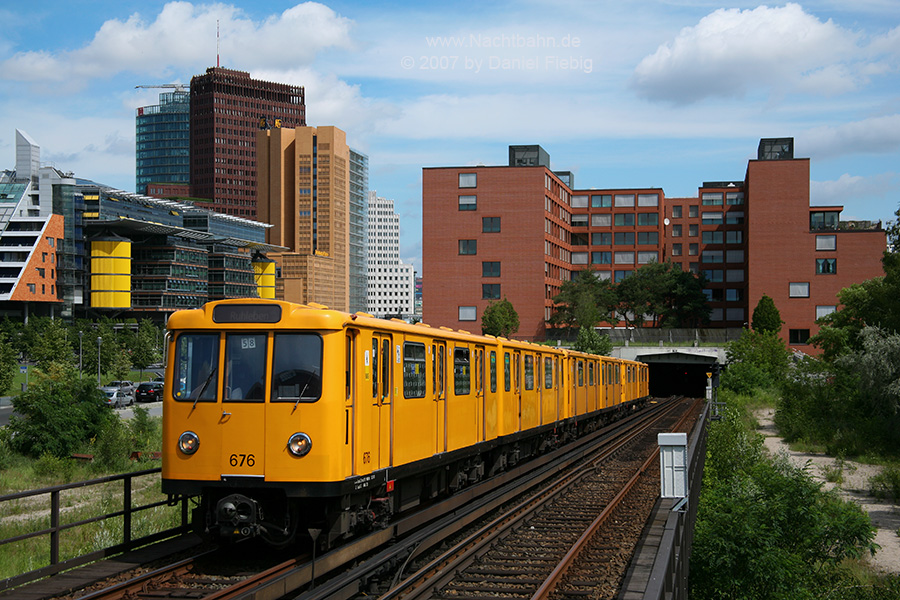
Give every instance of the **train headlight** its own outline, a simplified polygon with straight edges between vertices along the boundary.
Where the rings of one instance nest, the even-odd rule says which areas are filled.
[[[287,446],[290,452],[297,457],[302,457],[309,453],[311,449],[312,443],[310,438],[307,434],[299,432],[294,434],[289,438]]]
[[[199,446],[199,437],[193,431],[187,431],[182,433],[178,440],[178,447],[185,455],[191,455],[196,452]]]

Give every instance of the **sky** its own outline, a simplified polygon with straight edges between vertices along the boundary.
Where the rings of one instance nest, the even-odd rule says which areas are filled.
[[[185,83],[214,65],[248,71],[254,78],[306,86],[307,125],[333,125],[345,130],[350,146],[368,155],[370,189],[393,201],[401,219],[401,259],[421,270],[421,183],[423,166],[507,165],[510,144],[540,144],[550,155],[552,169],[574,172],[576,188],[662,188],[668,197],[694,197],[704,181],[742,180],[761,138],[794,137],[795,157],[811,158],[811,205],[844,205],[843,219],[891,220],[900,203],[900,6],[896,0],[825,0],[767,5],[719,0],[667,0],[464,2],[348,1],[295,3],[277,0],[210,3],[119,0],[41,1],[0,8],[4,34],[0,40],[0,168],[15,168],[15,129],[22,129],[41,146],[41,162],[126,191],[135,190],[135,108],[157,103],[160,90],[135,86]]]

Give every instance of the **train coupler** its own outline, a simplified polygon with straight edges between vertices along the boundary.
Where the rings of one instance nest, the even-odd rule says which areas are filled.
[[[262,517],[262,509],[256,501],[240,494],[233,494],[220,499],[217,504],[214,515],[215,519],[215,524],[221,537],[235,539],[243,539],[253,537],[260,533]]]

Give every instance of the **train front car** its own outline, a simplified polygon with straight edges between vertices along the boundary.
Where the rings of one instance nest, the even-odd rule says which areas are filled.
[[[260,536],[273,546],[291,543],[302,524],[314,527],[324,521],[328,499],[339,495],[347,474],[345,396],[343,346],[331,338],[342,338],[345,314],[274,301],[233,300],[210,303],[200,309],[177,312],[170,317],[163,420],[164,445],[162,483],[163,493],[201,496],[202,500],[194,516],[195,527],[218,538],[239,539]]]

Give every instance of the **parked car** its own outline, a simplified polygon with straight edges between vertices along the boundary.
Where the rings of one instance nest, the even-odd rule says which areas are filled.
[[[120,388],[112,386],[108,386],[100,388],[104,396],[107,405],[113,408],[117,408],[133,404],[134,400],[133,396],[124,392]]]
[[[135,386],[133,382],[125,380],[119,381],[111,381],[108,387],[115,387],[130,395],[133,395],[135,391]]]
[[[144,382],[140,383],[135,393],[135,400],[142,402],[150,402],[159,401],[161,398],[163,390],[163,382],[151,381],[153,382]]]

